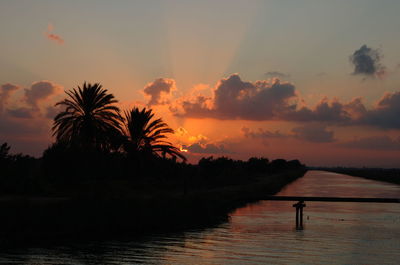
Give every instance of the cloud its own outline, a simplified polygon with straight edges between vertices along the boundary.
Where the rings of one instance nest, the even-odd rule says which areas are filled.
[[[301,122],[328,122],[332,125],[348,126],[357,125],[373,126],[378,128],[391,129],[400,129],[400,121],[398,117],[400,112],[400,92],[385,93],[375,106],[367,108],[364,104],[360,96],[344,103],[337,98],[329,99],[325,97],[313,106],[308,106],[298,94],[293,84],[274,79],[251,82],[242,81],[237,73],[219,81],[213,91],[213,96],[205,96],[198,93],[194,96],[180,98],[170,105],[170,109],[174,115],[193,118],[211,118],[223,120],[251,120],[255,121],[268,120],[275,120]]]
[[[228,154],[233,152],[226,149],[226,145],[225,142],[209,142],[209,138],[201,134],[195,135],[190,135],[188,131],[182,127],[179,127],[175,132],[176,136],[182,138],[178,140],[178,145],[181,145],[181,150],[185,150],[189,155],[208,154]]]
[[[16,119],[9,115],[0,115],[0,133],[2,140],[13,139],[20,139],[33,138],[43,133],[47,133],[50,135],[49,131],[50,127],[47,120],[41,119]]]
[[[338,145],[343,147],[359,149],[381,150],[400,150],[400,136],[396,139],[392,139],[391,137],[384,135],[386,136],[374,136],[362,138],[354,138],[356,139],[350,141],[344,142]]]
[[[273,138],[294,138],[310,142],[323,143],[331,142],[335,141],[333,131],[328,131],[325,125],[319,124],[315,124],[311,123],[306,125],[293,128],[291,132],[286,134],[278,131],[273,132],[271,131],[258,128],[258,130],[254,131],[246,127],[242,127],[241,131],[246,138],[257,139],[264,139],[262,140]]]
[[[54,26],[52,24],[48,24],[48,27],[46,33],[45,31],[45,36],[50,40],[56,42],[56,43],[61,45],[64,44],[64,39],[60,36],[53,33],[51,32],[54,30]]]
[[[349,58],[351,63],[353,64],[354,68],[353,75],[363,75],[373,77],[377,76],[378,77],[383,77],[385,73],[385,67],[381,63],[382,55],[379,49],[373,49],[363,44],[360,49],[356,50]]]
[[[286,113],[282,113],[280,118],[283,120],[294,121],[298,121],[309,122],[314,121],[329,122],[347,124],[351,123],[353,119],[359,116],[364,114],[366,110],[360,98],[356,98],[347,103],[343,103],[335,98],[331,100],[327,98],[323,98],[312,108],[305,106],[301,107],[297,109],[292,109]]]
[[[44,100],[57,93],[60,91],[61,86],[58,85],[49,81],[41,81],[37,82],[34,82],[29,89],[25,89],[25,99],[26,103],[36,109],[38,108],[38,102]]]
[[[35,110],[31,109],[33,108],[20,107],[19,108],[13,109],[8,110],[8,114],[13,117],[18,118],[30,119],[34,117]]]
[[[268,71],[270,72],[266,72],[264,75],[268,78],[274,77],[282,79],[285,78],[289,78],[290,76],[290,74],[283,73],[278,71]]]
[[[194,143],[193,145],[187,146],[183,145],[182,148],[187,150],[192,153],[203,154],[222,154],[231,153],[231,152],[225,149],[224,145],[210,144],[206,144]]]
[[[181,137],[187,135],[188,133],[188,132],[185,128],[181,127],[179,127],[179,128],[175,130],[175,134]]]
[[[159,78],[154,81],[147,84],[144,89],[143,91],[145,95],[149,97],[149,100],[148,105],[155,105],[164,104],[168,103],[173,91],[176,90],[176,85],[175,80],[166,78]]]
[[[337,99],[329,100],[326,98],[322,99],[316,106],[312,108],[305,106],[296,110],[285,113],[281,116],[282,120],[304,122],[328,122],[335,125],[348,126],[357,125],[370,126],[385,129],[400,129],[400,121],[399,117],[400,111],[400,91],[396,92],[386,92],[373,107],[367,108],[362,101],[362,97],[355,98],[348,102],[341,102]]]
[[[249,128],[245,127],[243,127],[242,126],[241,131],[246,138],[250,138],[254,139],[259,138],[281,138],[289,136],[284,134],[277,130],[274,132],[262,129],[263,128],[258,128],[258,130],[257,131],[253,131]]]
[[[373,109],[366,111],[360,119],[360,123],[368,125],[375,126],[387,129],[400,129],[400,91],[391,93],[387,92],[383,95],[381,99],[379,99],[376,105]]]
[[[57,114],[61,112],[62,110],[63,112],[63,107],[59,105],[57,106],[49,106],[46,108],[46,112],[45,114],[46,118],[53,120]]]
[[[205,96],[198,93],[195,97],[178,99],[170,108],[174,115],[195,118],[212,118],[224,120],[233,120],[237,119],[248,120],[276,120],[302,122],[328,122],[332,125],[349,126],[371,126],[386,129],[400,129],[400,121],[398,117],[400,112],[400,92],[386,92],[373,107],[367,108],[360,97],[354,98],[348,102],[343,102],[336,98],[331,99],[323,98],[314,106],[308,106],[298,95],[293,84],[281,82],[277,79],[252,82],[242,81],[236,73],[219,81],[214,90],[212,96]],[[248,132],[249,137],[273,136],[273,132],[263,131]]]
[[[8,83],[7,83],[0,86],[0,113],[3,112],[4,109],[6,104],[7,104],[8,100],[13,92],[19,88],[18,86]]]
[[[44,148],[51,140],[51,135],[50,130],[51,126],[51,122],[41,111],[46,110],[46,106],[54,104],[51,97],[57,93],[61,86],[55,84],[49,81],[35,82],[25,90],[23,94],[11,94],[21,86],[7,84],[0,86],[0,99],[2,111],[0,111],[0,140],[9,142],[17,152],[27,152],[31,154],[39,155],[43,149],[36,149],[32,146],[40,146]],[[12,102],[12,106],[8,106],[8,101]]]
[[[208,137],[201,134],[197,134],[199,135],[193,135],[188,137],[188,141],[190,142],[194,142],[201,143],[201,144],[206,142],[210,139]]]
[[[50,143],[51,139],[50,129],[51,127],[49,120],[41,118],[31,118],[27,119],[19,118],[12,116],[8,113],[0,114],[0,141],[4,141],[9,143],[12,147],[13,153],[17,153],[21,152],[27,154],[39,156],[46,146]]]
[[[333,131],[329,131],[324,125],[318,124],[309,124],[303,126],[297,127],[292,129],[293,135],[295,138],[311,142],[322,143],[327,143],[335,141]]]
[[[242,81],[238,74],[233,74],[227,78],[220,80],[217,84],[212,97],[208,97],[200,95],[190,99],[185,99],[178,101],[176,105],[170,108],[176,116],[184,116],[196,118],[236,119],[253,120],[264,120],[273,119],[278,113],[289,111],[293,106],[289,101],[296,96],[295,91],[295,87],[289,83],[281,83],[279,79],[265,80],[250,82]]]

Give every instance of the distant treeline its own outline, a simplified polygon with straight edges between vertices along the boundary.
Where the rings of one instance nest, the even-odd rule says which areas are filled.
[[[317,167],[311,169],[315,169],[329,171],[337,173],[345,174],[358,177],[362,177],[368,179],[377,180],[396,184],[400,184],[400,169],[396,168],[366,168],[338,167]]]
[[[306,168],[297,160],[287,161],[283,159],[269,160],[265,158],[251,158],[246,161],[236,160],[225,157],[203,157],[196,166],[183,161],[178,163],[175,159],[155,156],[136,157],[133,161],[129,154],[121,152],[99,152],[76,150],[55,145],[46,150],[40,159],[20,154],[9,154],[10,147],[5,143],[1,147],[0,164],[0,207],[2,214],[0,221],[0,247],[35,244],[44,240],[57,241],[67,239],[110,239],[162,231],[166,232],[191,228],[201,228],[227,221],[231,211],[248,203],[255,202],[257,198],[276,193],[286,185],[304,175]]]
[[[9,154],[10,146],[6,143],[0,144],[0,190],[1,194],[21,194],[30,193],[37,188],[35,186],[40,170],[40,159],[37,159],[28,155],[18,154]]]
[[[118,179],[88,180],[83,179],[55,186],[48,182],[37,182],[37,187],[52,192],[51,196],[3,196],[0,201],[3,216],[0,220],[0,247],[17,247],[25,244],[35,246],[39,242],[56,244],[63,240],[114,240],[119,238],[132,240],[133,236],[151,233],[178,231],[188,229],[201,229],[219,224],[228,220],[230,212],[249,203],[256,202],[258,198],[276,193],[289,183],[303,176],[306,170],[295,161],[289,162],[278,160],[267,163],[266,159],[253,158],[246,162],[223,158],[205,158],[200,165],[177,164],[182,168],[175,169],[185,176],[176,177],[166,175],[136,178],[131,176]]]
[[[297,160],[287,161],[283,159],[278,159],[270,161],[266,158],[253,157],[245,161],[222,157],[214,158],[213,156],[202,158],[197,165],[188,164],[184,161],[179,162],[172,158],[164,158],[155,156],[141,157],[134,160],[127,154],[120,152],[100,152],[76,150],[58,145],[53,145],[45,151],[41,158],[35,158],[27,155],[19,154],[9,154],[10,147],[5,143],[0,146],[0,166],[1,170],[0,181],[0,194],[53,195],[57,196],[61,193],[78,192],[80,188],[87,193],[87,188],[82,188],[82,184],[97,186],[96,182],[106,183],[110,181],[126,181],[137,184],[138,188],[145,188],[149,186],[156,186],[161,189],[199,190],[198,189],[218,187],[247,183],[261,175],[268,175],[288,170],[298,169],[305,167]]]

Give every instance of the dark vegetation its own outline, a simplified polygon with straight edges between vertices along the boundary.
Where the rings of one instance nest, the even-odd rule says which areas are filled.
[[[288,161],[281,159],[270,161],[265,158],[251,158],[247,161],[234,160],[226,157],[212,157],[202,158],[197,165],[188,164],[185,157],[176,146],[167,141],[168,134],[174,133],[163,120],[155,117],[151,109],[131,108],[122,115],[113,96],[96,84],[85,84],[83,86],[66,92],[68,98],[56,104],[65,107],[54,119],[53,134],[56,140],[43,154],[40,159],[20,154],[14,155],[10,154],[10,147],[6,142],[0,146],[0,193],[0,208],[2,212],[0,238],[5,243],[18,243],[44,239],[111,237],[163,230],[180,229],[226,220],[230,211],[251,201],[258,196],[275,193],[288,183],[303,175],[306,168],[297,160]]]
[[[394,168],[354,168],[340,167],[336,167],[334,168],[319,168],[321,169],[337,173],[345,174],[358,177],[362,177],[368,179],[386,182],[397,184],[400,184],[400,169]]]

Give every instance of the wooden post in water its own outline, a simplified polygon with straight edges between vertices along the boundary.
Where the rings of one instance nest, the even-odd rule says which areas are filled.
[[[301,202],[300,211],[300,228],[303,229],[303,208],[306,207],[305,203],[303,202]]]
[[[300,201],[292,206],[296,208],[296,229],[299,230],[303,230],[303,208],[306,207],[306,203],[305,205],[304,201]]]
[[[298,203],[292,205],[296,208],[296,230],[303,230],[303,208],[307,206],[303,201],[309,201],[332,202],[350,202],[373,203],[400,203],[400,198],[367,198],[345,197],[322,197],[300,196],[266,196],[258,199],[265,200],[290,201],[298,201]]]

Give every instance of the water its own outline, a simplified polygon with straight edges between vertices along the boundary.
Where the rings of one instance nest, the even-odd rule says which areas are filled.
[[[400,204],[357,203],[307,202],[304,210],[305,230],[295,231],[293,202],[265,201],[238,209],[232,214],[230,222],[213,228],[165,235],[151,236],[130,242],[121,241],[38,248],[0,252],[0,264],[172,264],[400,264]],[[393,197],[400,198],[400,186],[337,174],[319,171],[309,171],[304,177],[289,185],[277,195],[364,197]]]

